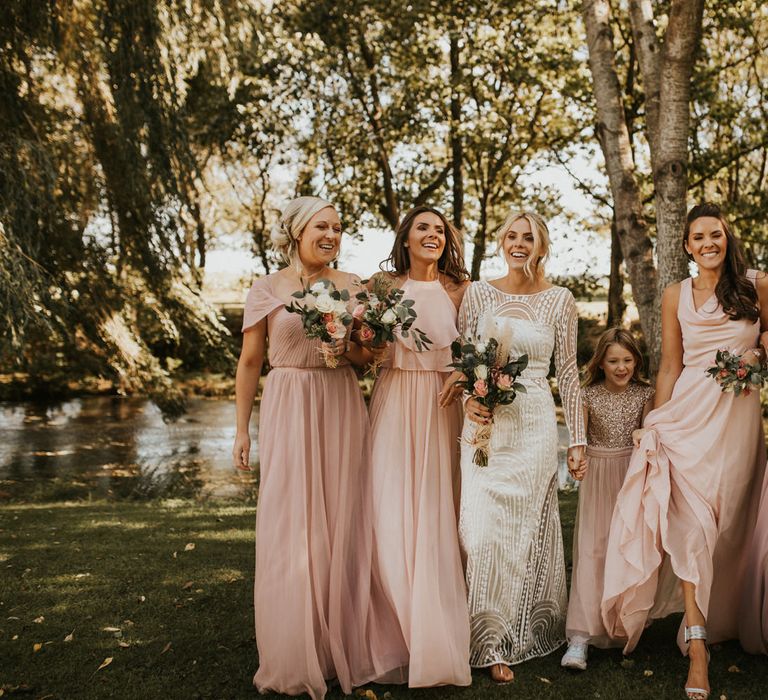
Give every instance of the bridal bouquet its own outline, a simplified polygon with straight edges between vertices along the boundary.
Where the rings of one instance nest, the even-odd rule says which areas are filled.
[[[388,288],[375,287],[373,292],[363,291],[355,295],[358,303],[353,312],[353,317],[361,322],[359,337],[362,342],[374,348],[383,348],[387,342],[395,342],[395,331],[399,329],[401,337],[407,337],[412,334],[418,352],[426,351],[432,342],[425,333],[412,325],[418,317],[413,307],[415,302],[411,299],[403,299],[404,290],[392,286]],[[383,354],[377,351],[370,371],[375,375],[383,359]]]
[[[352,324],[353,318],[346,307],[350,297],[348,290],[337,290],[334,284],[327,280],[321,280],[291,295],[297,299],[286,306],[287,311],[300,314],[306,338],[319,338],[324,344],[346,337],[348,327]],[[334,368],[338,366],[338,358],[325,344],[320,350],[327,367]]]
[[[731,391],[737,396],[741,394],[748,395],[754,390],[759,390],[764,382],[768,377],[768,370],[759,365],[748,364],[738,355],[733,354],[727,350],[718,350],[716,354],[716,365],[705,370],[720,386],[723,392]]]
[[[455,384],[463,387],[470,396],[492,411],[498,406],[511,404],[518,393],[526,393],[525,387],[516,381],[528,363],[528,356],[524,354],[513,360],[508,354],[500,350],[499,343],[494,337],[486,341],[476,343],[455,341],[451,346],[454,362],[450,365],[463,374],[465,378]],[[488,446],[491,434],[491,425],[479,425],[470,444],[476,448],[472,460],[479,466],[488,466]]]

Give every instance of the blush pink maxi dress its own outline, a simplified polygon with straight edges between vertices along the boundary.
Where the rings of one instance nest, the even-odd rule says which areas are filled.
[[[714,364],[716,351],[725,347],[738,354],[756,346],[761,324],[728,319],[714,295],[697,310],[693,299],[692,280],[688,278],[681,283],[678,312],[683,341],[683,368],[668,402],[649,413],[644,424],[648,431],[634,453],[613,514],[606,561],[602,616],[610,636],[626,640],[625,652],[634,649],[648,619],[684,610],[679,579],[696,584],[696,603],[705,616],[709,643],[738,637],[738,620],[747,545],[753,529],[766,459],[759,394],[755,392],[748,396],[722,392],[719,385],[704,372]],[[677,642],[686,654],[681,624]],[[747,274],[754,281],[754,270]]]
[[[299,315],[289,313],[272,292],[271,275],[255,281],[248,295],[244,315],[244,333],[266,316],[268,328],[270,370],[264,386],[259,421],[260,480],[256,524],[256,556],[254,593],[256,638],[260,663],[253,682],[261,693],[270,690],[292,695],[307,693],[316,700],[325,696],[328,681],[336,679],[344,692],[407,664],[394,612],[381,594],[372,542],[369,421],[354,370],[343,359],[337,369],[326,368],[319,352],[319,341],[306,339]]]
[[[460,477],[459,437],[462,424],[461,404],[440,409],[437,396],[450,370],[451,355],[450,344],[458,337],[456,308],[440,282],[407,280],[403,285],[405,297],[415,300],[416,324],[433,342],[429,351],[417,352],[412,337],[395,339],[376,382],[371,402],[375,534],[384,589],[395,608],[411,661],[406,679],[410,687],[470,684],[469,647],[469,613],[457,529],[457,494],[454,489]]]

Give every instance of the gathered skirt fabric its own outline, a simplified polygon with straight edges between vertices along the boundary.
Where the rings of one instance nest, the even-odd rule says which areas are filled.
[[[437,397],[447,373],[435,371],[412,371],[388,368],[381,371],[371,400],[372,452],[375,545],[384,592],[395,609],[410,660],[406,680],[411,688],[451,684],[462,686],[471,684],[469,661],[469,622],[465,584],[458,539],[456,502],[459,473],[459,435],[462,417],[460,404],[440,409]]]
[[[256,525],[255,624],[259,663],[253,684],[263,693],[270,690],[293,695],[306,692],[315,700],[324,697],[329,679],[337,679],[344,693],[403,664],[394,620],[385,598],[377,590],[377,579],[372,554],[369,423],[354,371],[347,366],[340,369],[277,367],[267,377],[260,412],[260,482]]]

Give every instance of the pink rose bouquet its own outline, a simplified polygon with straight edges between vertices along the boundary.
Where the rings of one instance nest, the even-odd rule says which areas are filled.
[[[425,333],[418,328],[412,327],[418,315],[413,307],[415,302],[411,299],[403,299],[404,290],[394,287],[385,288],[381,285],[376,285],[373,292],[365,290],[355,295],[358,303],[352,313],[353,317],[361,323],[359,335],[361,341],[375,349],[383,350],[386,343],[395,341],[395,331],[399,329],[400,335],[407,338],[412,333],[418,352],[425,351],[432,342]],[[375,359],[371,367],[374,377],[383,359],[383,352],[375,352]]]
[[[705,371],[720,385],[723,392],[732,391],[737,397],[741,394],[748,395],[754,390],[759,391],[768,376],[768,370],[761,365],[748,363],[742,356],[734,354],[727,350],[721,349],[716,352],[716,364]]]
[[[334,284],[328,280],[321,280],[291,295],[297,299],[285,307],[289,312],[300,314],[305,334],[309,338],[317,338],[325,344],[346,337],[348,328],[353,323],[353,316],[349,312],[347,307],[350,297],[348,290],[337,290]],[[338,359],[327,346],[323,346],[320,350],[326,365],[331,368],[338,367]]]
[[[519,393],[526,393],[525,387],[516,381],[528,363],[528,356],[524,354],[515,359],[503,355],[495,338],[491,338],[486,341],[476,343],[456,341],[451,345],[452,354],[454,361],[451,366],[464,375],[465,379],[457,382],[473,398],[492,411],[498,406],[511,404]],[[478,426],[471,443],[476,449],[472,460],[479,466],[488,466],[488,446],[490,439],[492,425]]]

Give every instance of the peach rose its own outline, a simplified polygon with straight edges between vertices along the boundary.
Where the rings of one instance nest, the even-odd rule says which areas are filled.
[[[486,381],[482,379],[477,379],[473,386],[474,392],[477,396],[482,397],[487,396],[488,392],[488,387]]]
[[[513,384],[511,376],[506,374],[500,374],[497,379],[496,383],[499,388],[504,391],[511,391],[513,387]]]
[[[744,367],[740,367],[737,371],[736,374],[739,379],[743,379],[747,376],[747,371]]]
[[[370,327],[363,324],[359,332],[359,337],[362,342],[366,343],[370,342],[374,339],[375,335],[374,331]]]
[[[332,321],[326,324],[326,330],[332,338],[343,338],[346,334],[346,329],[343,324],[337,323]]]
[[[362,318],[365,312],[366,308],[364,304],[358,304],[354,309],[352,313],[353,317],[358,320]]]

